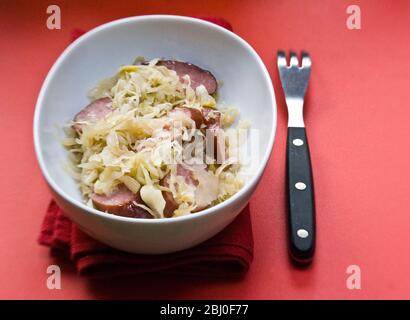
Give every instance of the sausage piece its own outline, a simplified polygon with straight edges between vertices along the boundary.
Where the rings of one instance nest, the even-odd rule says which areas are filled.
[[[221,114],[219,111],[209,108],[205,107],[201,109],[202,117],[203,115],[204,122],[207,127],[207,129],[218,129],[220,128]]]
[[[222,163],[225,159],[225,143],[224,139],[223,130],[220,128],[221,114],[220,112],[209,108],[204,108],[201,110],[204,118],[204,122],[206,126],[206,151],[213,150],[213,157],[217,162],[218,164]]]
[[[199,129],[204,123],[204,118],[202,112],[199,110],[194,108],[184,107],[175,107],[174,109],[169,112],[172,112],[170,113],[179,111],[183,112],[189,116],[195,123],[196,128]]]
[[[179,205],[175,200],[172,194],[172,192],[166,191],[162,191],[162,194],[164,199],[166,203],[163,213],[164,213],[164,217],[168,218],[172,217],[174,212],[179,206]],[[171,174],[167,174],[160,182],[160,185],[167,188],[169,187],[169,175]]]
[[[93,204],[95,208],[101,211],[108,212],[117,215],[126,217],[139,218],[150,219],[154,217],[146,210],[136,205],[137,204],[144,204],[139,194],[135,194],[130,191],[125,185],[120,185],[116,191],[109,195],[102,195],[93,193],[91,197]]]
[[[165,200],[166,204],[164,211],[164,216],[168,218],[172,217],[174,212],[179,206],[173,197],[172,192],[164,191],[162,193]],[[197,186],[198,182],[194,177],[192,171],[186,168],[179,163],[177,166],[177,175],[185,178],[186,183],[191,184]],[[170,173],[160,181],[160,185],[165,187],[169,187],[169,179]],[[206,206],[202,207],[198,207],[192,211],[194,213],[205,209],[210,206]]]
[[[173,70],[177,73],[180,78],[186,75],[189,75],[191,81],[191,85],[194,90],[200,85],[204,85],[207,90],[209,94],[215,93],[217,89],[217,80],[210,71],[202,69],[194,64],[183,62],[171,60],[160,60],[156,65],[168,67],[168,69]]]
[[[162,191],[162,194],[166,203],[166,205],[164,211],[164,216],[168,218],[173,216],[173,212],[179,207],[179,205],[175,200],[173,197],[172,192],[166,191]],[[178,176],[182,176],[184,177],[187,184],[197,185],[198,181],[193,177],[193,175],[192,171],[187,169],[180,164],[177,164],[177,174]],[[170,173],[169,173],[160,181],[160,185],[168,188],[169,186],[169,179]]]
[[[96,122],[101,119],[105,117],[108,113],[112,111],[112,102],[110,98],[99,98],[101,99],[94,100],[78,113],[75,116],[73,120],[75,122],[72,127],[78,132],[82,132],[82,124],[77,122],[85,122],[83,121],[92,122]]]

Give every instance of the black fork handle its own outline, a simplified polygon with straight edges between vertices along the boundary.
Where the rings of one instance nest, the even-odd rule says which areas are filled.
[[[290,253],[292,258],[299,263],[307,263],[311,261],[314,255],[316,234],[315,221],[315,208],[313,182],[312,171],[308,142],[305,128],[293,127],[289,127],[287,141],[287,182],[288,204],[288,224],[290,244]]]

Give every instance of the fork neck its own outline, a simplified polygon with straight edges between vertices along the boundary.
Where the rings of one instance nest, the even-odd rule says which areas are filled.
[[[305,127],[303,116],[303,99],[293,98],[286,98],[286,103],[288,111],[288,127]]]

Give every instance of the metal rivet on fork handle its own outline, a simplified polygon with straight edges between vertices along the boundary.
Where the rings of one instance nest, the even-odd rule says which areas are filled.
[[[297,232],[298,237],[303,238],[307,238],[309,236],[309,232],[307,230],[303,229],[298,229]]]
[[[304,144],[303,140],[299,139],[295,139],[292,141],[293,145],[298,146],[302,146]]]
[[[296,189],[301,190],[305,190],[306,188],[306,184],[302,182],[297,182],[295,185]]]

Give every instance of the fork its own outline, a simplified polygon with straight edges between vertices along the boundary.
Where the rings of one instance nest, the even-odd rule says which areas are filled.
[[[309,54],[305,52],[301,52],[301,64],[299,67],[299,59],[295,52],[290,52],[290,62],[288,66],[285,52],[279,51],[277,57],[277,61],[279,73],[285,97],[288,113],[287,154],[286,160],[288,207],[288,226],[290,255],[296,262],[307,263],[311,261],[314,255],[315,247],[316,230],[315,223],[315,208],[313,184],[312,171],[308,144],[303,115],[304,96],[306,92],[312,64]]]

